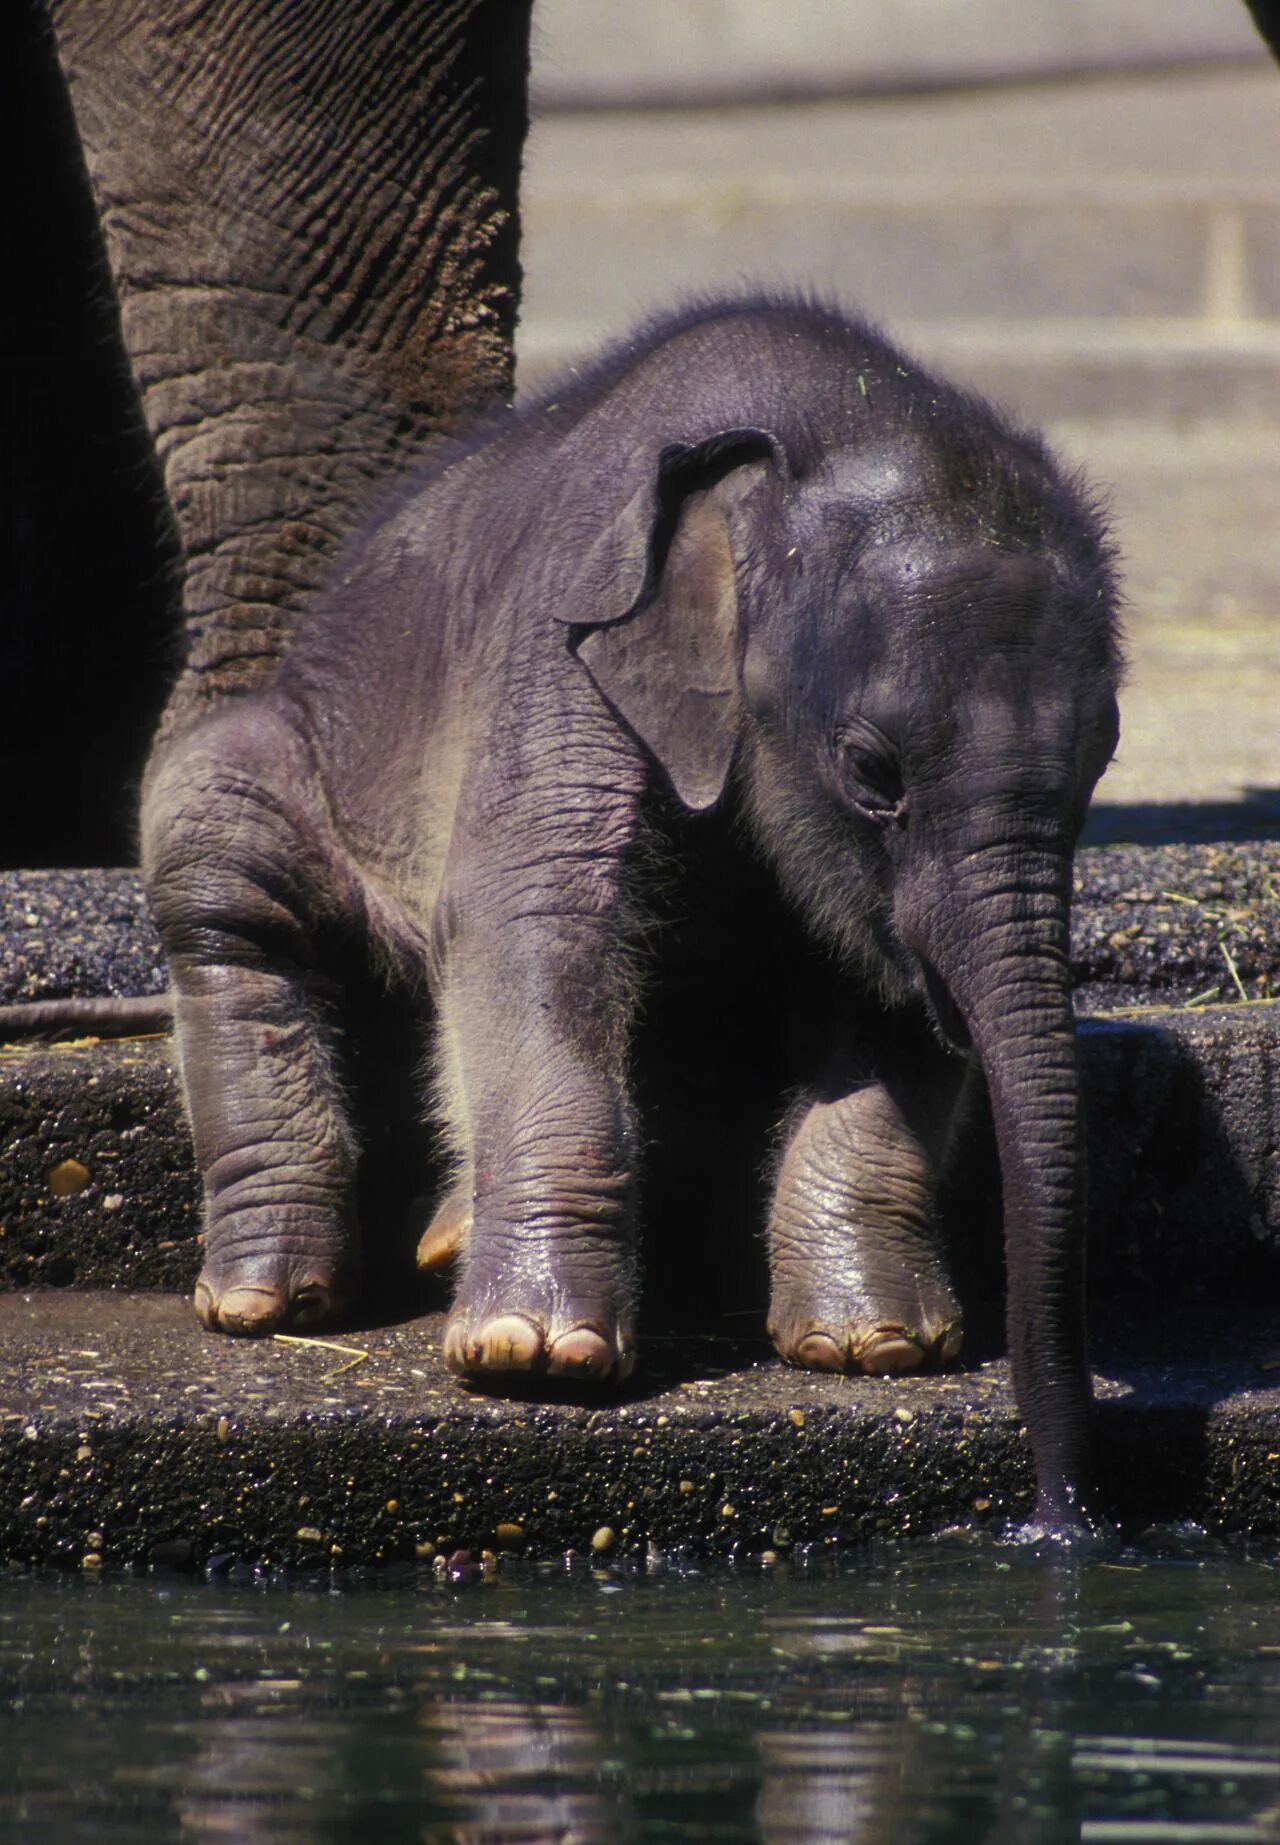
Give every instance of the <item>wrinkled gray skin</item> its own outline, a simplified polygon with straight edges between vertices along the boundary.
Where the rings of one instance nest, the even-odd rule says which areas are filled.
[[[456,1175],[422,1252],[460,1254],[445,1350],[451,1367],[477,1380],[538,1371],[606,1383],[633,1363],[638,1132],[626,1081],[647,853],[637,849],[645,784],[662,776],[688,810],[740,806],[744,849],[762,855],[811,929],[893,1016],[932,1015],[935,1050],[901,1069],[852,1042],[827,1057],[793,1116],[771,1206],[772,1336],[785,1359],[821,1369],[898,1370],[955,1353],[961,1324],[932,1216],[936,1174],[974,1064],[989,1088],[1003,1172],[1011,1361],[1037,1464],[1041,1516],[1060,1527],[1078,1521],[1087,1474],[1088,1382],[1082,1324],[1082,1180],[1066,939],[1072,852],[1091,792],[1115,745],[1117,650],[1109,559],[1094,513],[1037,442],[918,370],[860,323],[796,303],[747,302],[694,310],[652,330],[565,394],[493,421],[372,520],[265,693],[211,715],[159,758],[145,790],[145,872],[173,974],[184,1079],[208,1201],[207,1258],[197,1297],[205,1324],[241,1333],[320,1324],[356,1295],[360,1262],[351,1198],[357,1152],[344,1103],[329,940],[357,930],[375,958],[416,996],[424,1054],[421,1105],[444,1119]]]
[[[184,657],[161,724],[160,747],[219,703],[267,684],[318,588],[327,580],[371,490],[417,460],[427,439],[459,426],[508,392],[519,285],[516,198],[524,127],[530,0],[346,0],[332,7],[257,0],[43,0],[75,115],[119,311],[119,334],[156,452],[180,550]]]

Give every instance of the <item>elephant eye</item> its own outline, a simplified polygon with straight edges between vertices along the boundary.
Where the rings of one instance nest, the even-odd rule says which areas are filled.
[[[869,737],[860,726],[857,732],[838,732],[835,741],[841,787],[847,801],[862,817],[879,822],[902,819],[904,812],[904,790],[899,759],[886,739]]]

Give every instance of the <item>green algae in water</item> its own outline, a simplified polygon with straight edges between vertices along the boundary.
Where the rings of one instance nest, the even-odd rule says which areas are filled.
[[[1012,1841],[1280,1840],[1280,1574],[1274,1561],[1185,1544],[1157,1555],[1123,1551],[1064,1561],[984,1541],[947,1543],[777,1565],[541,1568],[517,1563],[461,1586],[428,1572],[356,1588],[9,1575],[0,1579],[0,1837],[7,1839],[517,1841],[676,1840],[1008,1842]]]

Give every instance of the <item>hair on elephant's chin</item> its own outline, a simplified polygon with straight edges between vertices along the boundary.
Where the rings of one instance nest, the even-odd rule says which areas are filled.
[[[887,896],[879,889],[869,864],[850,852],[846,819],[825,800],[812,798],[769,764],[757,738],[747,731],[738,768],[749,829],[774,871],[787,901],[823,945],[863,984],[880,991],[888,1004],[900,1003],[918,995],[919,988],[891,925]]]
[[[972,1039],[964,1018],[942,979],[928,963],[921,959],[920,966],[927,1009],[931,1020],[942,1042],[953,1051],[966,1052],[972,1048]]]

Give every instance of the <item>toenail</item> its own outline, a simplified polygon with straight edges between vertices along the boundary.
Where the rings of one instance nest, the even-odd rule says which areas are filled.
[[[488,1321],[469,1348],[475,1352],[474,1363],[490,1369],[530,1370],[542,1355],[544,1347],[542,1331],[533,1321],[521,1314],[509,1313]]]
[[[938,1355],[941,1362],[948,1363],[957,1357],[963,1347],[963,1328],[957,1324],[945,1329],[938,1347]]]
[[[548,1348],[548,1361],[553,1371],[593,1377],[605,1377],[613,1370],[614,1355],[605,1339],[592,1328],[580,1327],[569,1330]]]
[[[920,1344],[903,1329],[893,1328],[877,1330],[855,1349],[854,1355],[861,1369],[869,1375],[880,1375],[917,1369],[923,1362],[925,1354]]]
[[[795,1360],[810,1368],[835,1372],[847,1369],[846,1350],[828,1333],[815,1330],[806,1334],[795,1347]]]

